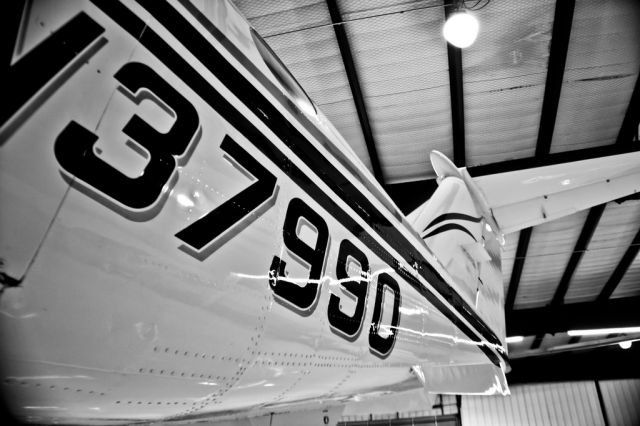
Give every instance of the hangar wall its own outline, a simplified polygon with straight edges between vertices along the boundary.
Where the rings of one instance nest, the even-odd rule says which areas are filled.
[[[464,396],[462,400],[461,409],[462,426],[504,425],[524,424],[533,425],[597,425],[610,426],[627,425],[632,426],[640,424],[640,407],[636,404],[640,399],[640,379],[622,380],[590,381],[520,385],[511,386],[511,397]]]

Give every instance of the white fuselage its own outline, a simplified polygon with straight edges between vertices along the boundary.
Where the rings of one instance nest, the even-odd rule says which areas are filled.
[[[422,386],[411,366],[499,364],[500,341],[482,326],[483,320],[461,307],[473,301],[459,297],[454,282],[320,112],[298,105],[262,60],[246,22],[225,2],[191,4],[185,0],[173,3],[35,2],[21,24],[22,41],[12,66],[63,25],[87,39],[52,76],[7,119],[1,130],[2,255],[5,275],[15,282],[5,286],[0,300],[3,390],[11,408],[22,418],[36,422],[97,422],[192,418],[268,412],[307,401],[340,402],[354,396]]]

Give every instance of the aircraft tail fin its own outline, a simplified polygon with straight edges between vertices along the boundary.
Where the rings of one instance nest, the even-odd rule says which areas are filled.
[[[640,194],[640,151],[604,157],[472,178],[465,168],[458,168],[443,154],[433,150],[431,154],[431,163],[438,176],[438,188],[430,199],[407,216],[410,222],[453,279],[454,288],[476,311],[500,338],[504,339],[504,312],[500,246],[504,239],[504,234],[541,224],[590,207],[627,196]]]
[[[438,175],[438,187],[431,198],[408,216],[408,220],[422,238],[452,279],[452,286],[504,343],[505,333],[504,304],[499,236],[497,227],[489,214],[485,212],[473,186],[465,177],[462,170],[458,169],[443,154],[434,151],[431,155],[431,161]]]

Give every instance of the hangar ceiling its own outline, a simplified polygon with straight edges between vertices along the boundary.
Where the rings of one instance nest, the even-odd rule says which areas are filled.
[[[480,33],[474,45],[462,50],[447,44],[441,34],[445,17],[461,4],[453,0],[234,0],[237,5],[405,213],[427,200],[436,186],[428,157],[430,150],[439,150],[477,176],[640,150],[638,127],[640,116],[640,5],[634,0],[507,0],[469,0],[464,3],[479,18]],[[620,376],[637,375],[638,344],[626,352],[613,343],[630,336],[569,337],[565,332],[570,329],[640,326],[640,200],[636,195],[509,235],[502,255],[508,335],[525,335],[524,341],[509,346],[516,380],[537,380],[524,372],[540,367],[550,371],[548,379]],[[585,362],[593,366],[588,372],[579,369]]]

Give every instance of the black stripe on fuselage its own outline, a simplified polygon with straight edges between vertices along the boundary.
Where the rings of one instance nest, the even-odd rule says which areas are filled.
[[[466,228],[459,224],[455,223],[449,223],[441,226],[433,230],[423,237],[425,239],[439,234],[446,231],[455,230],[461,231],[469,235],[473,240],[477,242],[477,240],[473,234]]]
[[[452,212],[450,213],[444,213],[437,217],[428,224],[423,230],[423,232],[429,228],[435,225],[444,221],[451,220],[463,220],[478,223],[482,220],[482,217],[476,217],[461,213]]]
[[[388,221],[376,207],[371,204],[367,195],[359,190],[334,167],[330,160],[325,159],[317,149],[293,127],[295,137],[293,145],[282,138],[282,131],[269,122],[270,118],[254,109],[254,113],[277,135],[285,142],[290,149],[307,164],[315,163],[322,168],[313,170],[331,171],[326,174],[317,173],[328,186],[329,186],[361,217],[371,225],[373,217],[374,230],[394,248],[410,264],[419,264],[418,273],[455,307],[461,315],[475,327],[485,339],[491,343],[500,345],[499,339],[475,313],[470,307],[445,281],[440,275],[415,249],[402,233]],[[380,195],[377,188],[350,163],[339,150],[320,130],[295,108],[289,99],[223,34],[188,0],[178,0],[231,54],[251,72],[280,103],[290,113],[295,116],[308,132],[326,148],[348,170],[361,181],[377,200],[387,208],[405,227],[411,227],[394,207],[389,205],[384,196]],[[479,222],[481,218],[458,213],[442,214],[443,218],[460,219]],[[233,85],[238,85],[236,77],[216,74],[226,86],[233,90]],[[220,54],[186,21],[187,28],[180,28],[195,33],[194,36],[204,41],[210,50]],[[165,4],[158,6],[157,12],[159,16],[177,12]],[[204,54],[197,55],[192,51],[213,73],[214,60],[209,60],[208,64],[204,60]],[[237,78],[249,84],[235,68],[231,68],[232,72],[237,73]],[[275,108],[257,91],[255,92],[269,107]],[[289,125],[289,122],[274,109],[278,116]],[[150,0],[148,9],[158,3]],[[239,98],[246,104],[249,98]],[[144,7],[145,0],[138,0]]]
[[[413,248],[411,243],[387,220],[345,176],[341,173],[240,73],[182,16],[174,9],[163,1],[154,0],[149,2],[140,2],[144,7],[250,109],[304,162],[313,170],[322,172],[317,175],[355,211],[372,226],[375,231],[402,255],[409,264],[418,264],[417,271],[468,321],[491,343],[501,345],[496,336],[420,254]],[[169,68],[261,152],[279,167],[299,186],[392,268],[473,341],[477,342],[480,348],[495,365],[499,365],[499,359],[451,309],[424,286],[346,212],[283,153],[183,58],[136,15],[120,3],[107,0],[92,0],[99,8],[134,37]]]

